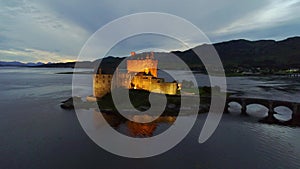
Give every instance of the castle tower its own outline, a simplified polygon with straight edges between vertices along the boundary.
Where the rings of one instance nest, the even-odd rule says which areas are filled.
[[[135,59],[129,60],[127,60],[127,69],[128,73],[133,73],[144,72],[146,69],[150,73],[155,77],[157,77],[157,72],[158,60],[154,59],[154,53],[152,52],[150,56],[147,53],[146,59],[140,60]]]

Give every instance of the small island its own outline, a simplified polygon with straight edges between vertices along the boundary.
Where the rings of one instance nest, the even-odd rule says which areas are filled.
[[[171,81],[166,81],[164,78],[158,77],[158,61],[154,56],[154,51],[142,58],[136,56],[135,52],[132,52],[130,57],[126,61],[126,65],[124,69],[118,67],[118,64],[108,65],[103,64],[96,68],[95,74],[93,74],[93,96],[87,96],[85,101],[78,97],[74,97],[62,102],[61,107],[64,109],[74,109],[74,104],[76,104],[76,108],[80,108],[85,109],[96,108],[100,109],[101,113],[115,114],[119,114],[114,102],[112,95],[112,92],[119,93],[124,93],[124,90],[128,92],[131,103],[136,110],[145,113],[151,106],[149,99],[150,94],[159,95],[165,95],[167,99],[165,110],[162,112],[161,116],[177,116],[181,109],[181,99],[191,99],[191,97],[199,97],[201,101],[198,105],[188,105],[184,114],[188,115],[190,110],[198,109],[198,113],[205,113],[209,112],[211,101],[212,89],[218,94],[227,96],[227,101],[224,109],[224,113],[228,113],[229,102],[237,102],[242,106],[241,115],[247,115],[246,110],[246,103],[256,103],[264,105],[269,108],[268,116],[258,121],[260,122],[270,124],[275,124],[291,126],[300,126],[300,117],[297,115],[299,104],[295,103],[281,101],[249,98],[241,98],[229,97],[230,93],[223,93],[218,86],[212,87],[199,87],[194,85],[192,81],[184,80],[180,82],[174,79]],[[291,120],[284,122],[279,121],[273,116],[274,112],[272,104],[284,105],[293,108],[293,116]],[[122,105],[124,109],[129,109],[130,106]],[[95,102],[97,103],[97,107],[95,107]]]
[[[188,98],[191,97],[197,97],[201,96],[201,103],[199,113],[203,113],[208,112],[212,87],[198,87],[194,85],[192,81],[184,80],[181,82],[174,80],[170,82],[166,82],[164,78],[158,77],[157,69],[158,61],[155,59],[153,51],[144,58],[137,58],[133,51],[130,58],[126,62],[126,70],[121,70],[115,67],[105,68],[99,67],[93,77],[93,96],[87,96],[87,102],[83,102],[80,98],[71,98],[63,102],[64,103],[60,106],[65,109],[73,109],[74,107],[72,102],[76,102],[81,108],[92,108],[90,102],[96,102],[101,110],[101,111],[106,112],[118,113],[113,101],[111,93],[113,91],[118,93],[124,90],[129,90],[129,96],[133,105],[137,110],[144,111],[150,108],[149,97],[150,93],[158,95],[165,95],[167,99],[167,105],[163,115],[171,115],[176,116],[180,109],[180,104],[182,97]],[[219,87],[214,87],[214,90],[221,92]],[[196,107],[200,105],[190,105],[190,107]]]

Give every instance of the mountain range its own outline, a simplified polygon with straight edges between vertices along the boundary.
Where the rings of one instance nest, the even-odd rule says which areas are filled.
[[[201,52],[213,46],[216,50],[226,70],[233,67],[252,67],[275,68],[300,68],[300,37],[292,37],[284,40],[279,41],[271,40],[265,40],[251,41],[242,39],[223,42],[212,44],[204,44],[188,50],[184,51],[173,51],[169,53],[154,52],[154,55],[166,60],[167,60],[175,54],[187,64],[188,64],[190,68],[196,70],[204,68],[195,52]],[[49,63],[45,64],[41,63],[31,63],[9,62],[0,62],[0,66],[17,66],[40,67],[74,67],[77,63],[76,67],[89,68],[93,68],[101,62],[102,66],[111,67],[115,67],[126,57],[114,57],[111,56],[93,61],[74,62],[62,63]],[[136,56],[141,56],[144,54],[139,54]]]
[[[32,62],[24,63],[16,61],[9,62],[1,61],[0,62],[0,66],[9,66],[24,67],[30,67],[44,65],[44,63],[40,62],[34,63]]]
[[[260,67],[279,68],[300,67],[300,37],[293,37],[281,41],[267,40],[251,41],[242,39],[219,43],[213,45],[218,53],[223,63],[224,67],[239,66]],[[185,59],[186,62],[192,62],[195,56],[193,54],[192,50],[187,50],[179,54],[182,59]],[[205,49],[207,45],[202,45],[192,49],[195,51],[201,51]]]

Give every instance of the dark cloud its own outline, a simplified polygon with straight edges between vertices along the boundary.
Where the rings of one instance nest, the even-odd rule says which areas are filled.
[[[144,0],[117,0],[113,1],[109,0],[89,0],[85,1],[81,0],[66,1],[56,0],[11,0],[0,2],[0,42],[2,50],[29,48],[47,52],[54,52],[58,54],[63,61],[65,56],[71,56],[75,59],[81,48],[90,35],[104,25],[122,16],[139,12],[160,12],[173,14],[186,19],[198,27],[214,42],[243,38],[250,39],[282,39],[289,36],[299,35],[300,27],[299,16],[298,12],[300,9],[300,0],[254,0],[250,1],[230,0],[226,1],[212,0],[188,0],[184,1],[164,0],[154,0],[150,1]],[[135,42],[127,40],[122,43],[123,48],[119,47],[114,47],[114,53],[124,53],[129,50],[130,46],[135,45],[137,49],[152,48],[156,48],[173,49],[181,46],[165,39],[158,40],[154,37],[149,38],[144,36],[144,38],[135,38]],[[7,56],[4,57],[0,52],[0,60],[6,60]],[[190,43],[197,43],[197,39],[190,39]]]

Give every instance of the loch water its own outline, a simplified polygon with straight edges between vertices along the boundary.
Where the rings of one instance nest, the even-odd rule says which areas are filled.
[[[286,168],[295,169],[300,168],[300,128],[295,128],[257,123],[257,117],[264,113],[264,108],[257,105],[249,106],[249,112],[255,116],[243,117],[238,115],[238,105],[233,104],[231,108],[234,113],[224,115],[216,131],[205,143],[199,144],[198,138],[207,114],[199,115],[194,126],[185,139],[172,149],[160,155],[143,159],[133,159],[117,156],[106,151],[95,144],[85,133],[79,123],[74,111],[63,110],[59,107],[60,102],[72,96],[72,74],[56,74],[60,72],[69,72],[73,69],[65,68],[24,68],[2,67],[0,71],[0,131],[1,135],[0,144],[0,168],[108,168],[190,168],[210,169],[239,168],[249,169],[260,168],[265,169]],[[228,90],[236,96],[291,101],[300,101],[300,79],[278,76],[268,77],[227,77]],[[197,83],[204,86],[208,83],[206,75],[196,74]],[[172,123],[156,123],[153,134],[161,131]],[[290,111],[284,107],[279,109],[284,119],[289,115]],[[127,131],[128,123],[124,122],[119,124],[119,130]],[[75,89],[91,94],[91,89],[84,86]],[[81,74],[82,78],[91,83],[91,75]],[[180,77],[184,77],[184,72],[175,72]]]

